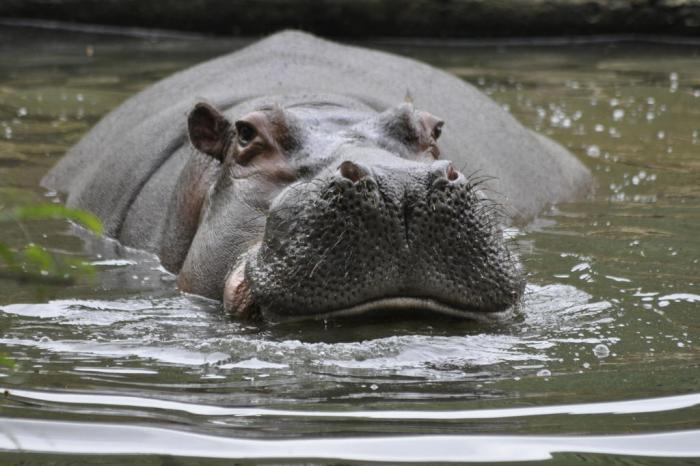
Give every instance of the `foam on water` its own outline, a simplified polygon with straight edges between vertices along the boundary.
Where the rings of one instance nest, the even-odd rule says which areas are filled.
[[[296,339],[274,339],[264,332],[241,334],[238,323],[225,320],[216,307],[184,296],[150,300],[57,300],[46,303],[5,305],[0,310],[3,315],[26,318],[22,329],[9,331],[0,339],[0,343],[11,347],[26,346],[57,353],[128,359],[132,357],[186,366],[212,365],[219,370],[242,369],[283,369],[304,364],[331,369],[366,369],[372,371],[390,371],[409,376],[444,378],[450,370],[445,368],[495,365],[503,363],[544,362],[553,359],[547,352],[557,343],[578,342],[601,343],[600,339],[561,339],[543,336],[579,325],[591,325],[611,308],[607,302],[589,303],[590,296],[570,286],[558,285],[540,286],[530,285],[527,290],[521,321],[505,333],[492,331],[456,336],[418,334],[396,335],[351,342],[309,342]],[[39,333],[46,333],[47,326],[53,327],[52,337],[39,337]]]

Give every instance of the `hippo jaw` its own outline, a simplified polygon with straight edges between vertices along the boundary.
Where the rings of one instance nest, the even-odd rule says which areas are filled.
[[[252,248],[228,275],[224,286],[223,301],[224,309],[228,314],[247,319],[259,317],[268,322],[285,322],[310,319],[319,320],[356,316],[381,312],[398,313],[405,317],[412,312],[421,311],[480,322],[491,323],[507,319],[515,313],[524,290],[524,281],[521,279],[515,283],[512,293],[512,303],[499,310],[471,307],[445,302],[436,297],[420,296],[412,296],[408,290],[403,295],[380,297],[336,308],[329,306],[321,311],[316,311],[309,314],[280,312],[273,307],[262,307],[252,291],[255,287],[246,277],[246,269],[249,265],[248,258],[253,258],[259,252],[260,244]]]
[[[320,320],[361,315],[387,311],[401,313],[402,316],[406,316],[407,312],[419,310],[459,318],[472,320],[480,322],[495,322],[503,320],[511,316],[514,312],[514,306],[503,311],[496,311],[486,312],[478,310],[461,309],[438,301],[431,298],[402,297],[380,299],[356,305],[349,308],[333,311],[322,314],[314,315],[313,318]],[[271,320],[275,319],[276,315],[266,317]]]
[[[234,272],[227,280],[224,292],[224,308],[227,313],[245,318],[260,316],[267,322],[305,320],[311,319],[320,320],[357,316],[377,312],[396,312],[405,317],[408,312],[419,310],[447,316],[488,323],[501,321],[512,316],[515,312],[516,304],[501,311],[484,312],[483,310],[458,308],[452,305],[443,303],[433,298],[402,296],[382,298],[358,304],[342,309],[331,310],[316,314],[296,316],[292,317],[280,314],[271,309],[263,310],[256,307],[255,302],[250,292],[250,288],[243,276]]]

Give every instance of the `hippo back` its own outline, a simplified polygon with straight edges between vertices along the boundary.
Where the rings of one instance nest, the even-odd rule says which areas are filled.
[[[409,93],[416,107],[439,116],[446,121],[441,143],[442,153],[466,173],[476,172],[494,178],[487,182],[491,192],[496,192],[511,218],[525,220],[533,217],[548,204],[570,200],[586,192],[590,183],[590,173],[576,158],[556,143],[525,128],[495,103],[470,85],[449,74],[413,60],[363,48],[339,45],[299,32],[281,32],[241,50],[182,71],[157,83],[134,96],[102,119],[52,170],[43,181],[43,186],[67,193],[67,204],[92,211],[103,220],[107,234],[120,238],[131,211],[141,202],[141,211],[149,212],[148,225],[162,224],[166,196],[190,149],[186,134],[186,116],[196,101],[206,100],[223,109],[231,119],[239,117],[246,104],[263,96],[293,94],[340,95],[379,111],[401,102]],[[148,247],[135,239],[127,242],[135,246]]]

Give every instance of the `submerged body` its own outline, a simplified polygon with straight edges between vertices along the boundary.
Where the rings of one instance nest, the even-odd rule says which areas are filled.
[[[178,73],[134,96],[96,125],[45,178],[43,185],[67,193],[67,204],[92,211],[102,219],[107,233],[127,245],[154,251],[186,291],[225,301],[226,309],[241,316],[257,312],[273,317],[306,317],[361,312],[379,308],[423,308],[465,317],[496,316],[515,306],[524,287],[520,268],[506,246],[498,226],[507,221],[532,219],[546,205],[576,198],[588,190],[591,175],[570,153],[551,141],[528,130],[477,90],[456,78],[424,64],[380,52],[337,45],[301,33],[285,31],[242,50]],[[493,203],[502,204],[505,217],[493,215]],[[412,104],[397,104],[410,94]]]

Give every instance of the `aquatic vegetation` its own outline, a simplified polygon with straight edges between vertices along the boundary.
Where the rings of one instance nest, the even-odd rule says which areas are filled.
[[[30,242],[22,250],[15,250],[0,240],[0,258],[5,265],[0,270],[0,279],[8,279],[20,282],[27,282],[45,285],[53,285],[72,284],[79,275],[92,273],[94,269],[92,265],[80,259],[50,253],[43,247],[34,243]],[[57,204],[47,203],[36,203],[19,207],[6,212],[0,212],[0,224],[7,222],[27,222],[51,219],[55,220],[60,219],[70,220],[92,232],[98,234],[102,233],[102,226],[100,220],[91,213]]]

